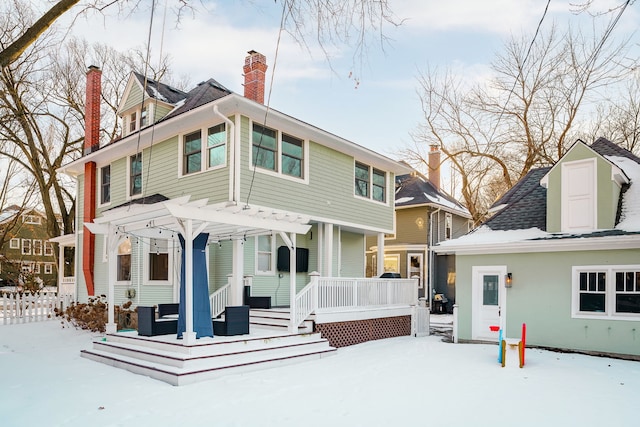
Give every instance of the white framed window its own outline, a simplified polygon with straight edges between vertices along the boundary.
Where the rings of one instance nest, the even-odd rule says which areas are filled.
[[[149,114],[149,110],[148,106],[146,106],[141,109],[140,116],[140,129],[141,129],[149,124],[149,117],[148,112]]]
[[[452,214],[450,213],[445,213],[445,240],[448,240],[452,238]]]
[[[227,142],[226,125],[222,123],[211,127],[202,129],[186,134],[182,137],[181,150],[181,176],[187,175],[221,167],[226,165],[226,152]]]
[[[387,184],[387,173],[383,171],[370,166],[361,162],[356,161],[354,168],[354,194],[359,197],[365,198],[386,204]]]
[[[100,189],[100,205],[110,204],[110,188],[111,180],[110,178],[111,174],[110,165],[106,165],[100,169],[99,179],[100,179],[99,187]]]
[[[53,264],[49,263],[45,263],[44,266],[44,274],[53,274]]]
[[[400,271],[400,255],[398,254],[385,254],[384,257],[384,272],[394,272],[399,273]]]
[[[147,261],[145,278],[154,284],[163,283],[169,283],[169,280],[172,276],[173,255],[172,246],[172,241],[167,239],[158,239],[150,238],[145,244],[148,243]]]
[[[619,320],[638,320],[640,316],[640,265],[630,265],[628,266],[579,266],[573,267],[572,276],[572,318],[609,318]]]
[[[118,247],[117,260],[117,282],[129,282],[131,279],[131,258],[132,246],[131,239],[127,238],[121,242]]]
[[[290,178],[307,182],[308,170],[308,141],[289,134],[273,129],[266,127],[254,122],[252,125],[252,154],[251,152],[252,165],[262,172],[268,173],[270,172],[282,177]]]
[[[34,262],[34,273],[39,274],[41,273],[41,264],[36,262],[35,264]]]
[[[29,224],[40,225],[42,222],[42,218],[38,215],[25,214],[24,216],[23,214],[23,223]]]
[[[255,269],[256,275],[275,275],[275,236],[271,234],[267,234],[265,235],[260,235],[255,237],[255,246],[256,250],[255,259],[256,260]]]
[[[128,169],[127,180],[129,191],[128,195],[130,198],[135,197],[142,195],[143,185],[143,168],[142,153],[138,153],[129,157],[128,164]]]
[[[20,247],[20,239],[18,238],[12,238],[10,241],[10,249],[19,249]]]
[[[43,248],[42,241],[40,240],[34,239],[33,242],[32,251],[33,249],[33,255],[41,256],[43,253]]]
[[[31,262],[22,262],[21,267],[21,271],[24,273],[28,273],[32,272],[33,268],[33,263]]]
[[[53,256],[53,243],[49,242],[44,242],[44,255],[47,256]]]
[[[22,239],[22,255],[31,255],[32,251],[32,244],[30,239]]]

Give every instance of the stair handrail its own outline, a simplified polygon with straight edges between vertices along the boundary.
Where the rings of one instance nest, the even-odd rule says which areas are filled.
[[[228,283],[223,286],[211,294],[209,298],[212,318],[216,318],[222,314],[229,303],[229,298],[231,285],[232,284]]]
[[[294,315],[291,319],[291,328],[293,333],[297,333],[297,329],[317,308],[317,294],[318,278],[321,276],[316,272],[310,273],[311,280],[301,291],[296,294],[294,303],[295,305]]]

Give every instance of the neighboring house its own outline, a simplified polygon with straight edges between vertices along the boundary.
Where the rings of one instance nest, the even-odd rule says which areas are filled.
[[[101,147],[97,141],[99,103],[101,70],[91,66],[87,75],[87,131],[84,156],[61,169],[78,179],[77,223],[81,224],[76,241],[76,288],[79,301],[91,295],[110,294],[117,305],[131,299],[137,306],[178,301],[181,256],[189,257],[205,252],[209,294],[232,282],[233,302],[241,303],[243,277],[252,276],[253,296],[269,296],[274,306],[289,306],[291,295],[309,283],[309,273],[316,270],[321,276],[365,277],[365,237],[394,233],[394,178],[411,170],[403,164],[263,105],[266,63],[265,56],[251,50],[245,61],[245,97],[232,92],[211,78],[186,93],[132,73],[118,110],[124,132],[121,138]],[[188,244],[182,250],[177,235],[195,240],[199,233],[207,233],[206,246],[192,251]]]
[[[426,298],[430,303],[435,294],[444,295],[443,299],[439,296],[436,310],[435,304],[431,305],[433,311],[451,311],[455,298],[455,256],[447,254],[436,254],[431,251],[432,246],[442,241],[456,238],[466,234],[472,229],[472,222],[470,213],[463,205],[440,189],[440,152],[437,146],[432,146],[429,155],[429,178],[416,171],[396,177],[395,203],[396,233],[385,235],[384,250],[384,272],[398,272],[403,277],[419,277],[419,295]],[[368,255],[368,276],[375,276],[378,254],[378,245],[375,239],[369,237],[367,241]]]
[[[28,279],[34,279],[43,286],[56,286],[57,276],[57,269],[54,244],[48,241],[47,226],[47,219],[45,215],[33,209],[24,210],[17,206],[11,206],[0,212],[0,235],[4,236],[0,250],[0,285],[16,286]]]
[[[440,244],[435,248],[438,253],[456,253],[456,300],[458,307],[458,330],[460,340],[496,341],[499,333],[490,330],[489,326],[501,326],[506,336],[512,338],[519,337],[522,323],[527,324],[527,345],[640,357],[640,158],[602,137],[589,146],[581,141],[576,142],[553,167],[533,170],[493,206],[494,214],[484,225],[467,236]]]

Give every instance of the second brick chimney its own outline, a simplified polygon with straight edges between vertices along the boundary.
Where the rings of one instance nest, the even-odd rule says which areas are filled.
[[[434,144],[430,146],[430,149],[428,157],[428,178],[430,183],[439,191],[440,189],[440,177],[441,155],[439,148],[439,146]]]
[[[265,56],[251,49],[245,59],[245,63],[243,68],[244,76],[244,96],[264,105],[265,82],[265,78],[267,67]]]

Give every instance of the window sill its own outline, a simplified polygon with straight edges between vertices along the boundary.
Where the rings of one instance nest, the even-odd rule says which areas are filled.
[[[623,321],[640,321],[640,314],[635,314],[631,313],[625,314],[590,313],[576,313],[572,315],[572,319],[598,320]]]

